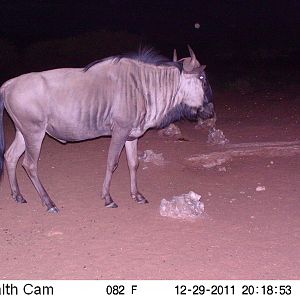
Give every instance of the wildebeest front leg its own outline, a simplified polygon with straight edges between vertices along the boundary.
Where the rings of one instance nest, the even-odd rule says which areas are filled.
[[[136,139],[132,141],[126,141],[125,145],[127,158],[128,165],[130,173],[131,191],[131,197],[139,203],[149,203],[141,193],[139,193],[137,186],[137,171],[139,163],[138,161],[137,150],[137,143],[138,139]]]
[[[103,185],[102,196],[105,202],[105,206],[111,208],[115,208],[119,206],[113,201],[113,200],[110,195],[110,192],[109,192],[112,175],[115,170],[117,167],[120,155],[121,152],[124,146],[127,137],[120,129],[119,133],[116,129],[115,133],[113,133],[110,144],[109,149],[107,161],[107,166],[106,173]]]

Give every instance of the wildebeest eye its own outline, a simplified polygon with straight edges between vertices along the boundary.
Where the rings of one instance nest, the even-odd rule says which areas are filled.
[[[200,76],[200,79],[203,80],[204,78],[204,76]]]

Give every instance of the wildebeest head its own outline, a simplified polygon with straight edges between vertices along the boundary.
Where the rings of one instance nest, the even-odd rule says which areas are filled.
[[[184,117],[188,119],[196,121],[200,119],[204,120],[206,119],[213,118],[215,114],[214,110],[214,106],[212,102],[212,91],[206,75],[204,70],[206,66],[200,64],[190,46],[188,46],[190,55],[190,57],[185,58],[178,60],[177,59],[176,49],[174,52],[173,61],[177,61],[182,63],[182,69],[180,90],[179,91],[182,95],[183,100],[181,106],[183,110]]]

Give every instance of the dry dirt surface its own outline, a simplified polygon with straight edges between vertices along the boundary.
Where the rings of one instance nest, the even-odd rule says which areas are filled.
[[[184,122],[177,123],[184,138],[178,140],[161,136],[154,130],[149,131],[139,141],[139,151],[151,150],[162,154],[167,163],[158,165],[141,161],[138,173],[140,191],[149,199],[149,204],[141,205],[132,201],[129,195],[129,179],[125,153],[121,155],[119,166],[113,177],[111,193],[120,208],[114,209],[105,208],[100,196],[110,138],[102,138],[80,143],[61,144],[49,137],[45,137],[39,163],[39,171],[42,182],[60,210],[59,214],[47,214],[20,163],[18,169],[18,177],[21,191],[29,203],[17,204],[11,198],[6,170],[1,183],[0,220],[1,257],[0,279],[300,279],[300,154],[296,151],[282,150],[273,155],[271,151],[257,150],[266,145],[285,147],[300,144],[300,87],[294,87],[281,92],[263,91],[241,95],[237,92],[216,93],[215,102],[218,119],[216,124],[230,141],[225,147],[206,144],[208,131],[195,129],[195,124]],[[207,217],[198,219],[192,222],[160,216],[159,209],[161,199],[189,192],[193,191],[201,195]],[[243,144],[244,151],[256,149],[251,155],[234,155],[214,166],[204,167],[197,160],[191,162],[188,158],[216,152],[225,152],[235,148],[237,144]],[[6,115],[5,122],[6,143],[10,144],[14,135],[14,128]]]

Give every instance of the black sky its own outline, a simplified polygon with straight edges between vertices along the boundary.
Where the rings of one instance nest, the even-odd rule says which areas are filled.
[[[279,1],[275,0],[246,0],[174,1],[113,0],[101,1],[84,1],[78,2],[67,0],[26,0],[1,0],[0,21],[0,37],[13,42],[18,46],[23,47],[36,41],[74,36],[86,32],[101,30],[116,31],[124,31],[139,35],[145,41],[158,47],[174,47],[173,43],[184,44],[203,45],[209,49],[218,48],[227,49],[233,48],[242,50],[249,48],[271,48],[288,49],[299,47],[300,25],[300,1],[294,0]],[[200,28],[195,30],[194,23],[200,23]]]

